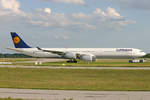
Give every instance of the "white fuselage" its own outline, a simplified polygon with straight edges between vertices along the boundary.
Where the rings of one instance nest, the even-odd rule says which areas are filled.
[[[91,54],[95,56],[97,58],[108,58],[112,59],[114,58],[118,59],[135,58],[141,57],[145,55],[146,55],[146,53],[138,49],[132,48],[41,48],[45,50],[57,51],[66,52],[70,52],[84,54]],[[44,57],[57,58],[61,58],[62,56],[48,52],[44,52],[40,50],[39,50],[36,48],[12,48],[10,49],[27,55],[35,57]]]

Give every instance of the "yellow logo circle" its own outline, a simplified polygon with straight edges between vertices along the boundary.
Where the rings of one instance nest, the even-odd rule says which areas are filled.
[[[15,36],[13,40],[14,42],[16,44],[20,43],[20,39],[17,35],[16,38]]]

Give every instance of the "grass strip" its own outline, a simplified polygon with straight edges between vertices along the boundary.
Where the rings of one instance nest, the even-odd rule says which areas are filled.
[[[0,100],[28,100],[26,99],[14,99],[10,97],[6,98],[0,98]]]
[[[107,91],[149,91],[150,89],[150,70],[108,70],[80,69],[45,69],[19,68],[0,68],[0,88],[13,88],[32,89],[42,89],[61,90],[89,90],[98,91],[102,90]]]

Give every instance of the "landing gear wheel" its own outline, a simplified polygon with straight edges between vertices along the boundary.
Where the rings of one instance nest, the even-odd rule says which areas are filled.
[[[71,59],[66,62],[68,63],[77,63],[77,60],[75,59]]]
[[[129,63],[133,63],[133,61],[131,60],[129,60]]]

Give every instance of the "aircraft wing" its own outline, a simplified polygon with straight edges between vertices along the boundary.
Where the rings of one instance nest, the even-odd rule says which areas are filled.
[[[54,54],[63,55],[64,55],[64,52],[57,51],[49,50],[45,50],[38,47],[37,48],[37,49],[42,51],[45,52],[49,52]]]
[[[41,48],[37,47],[37,49],[42,51],[45,52],[49,52],[55,54],[57,54],[61,56],[67,56],[67,58],[71,58],[75,57],[79,59],[81,59],[81,56],[88,56],[86,55],[91,56],[92,56],[94,55],[87,53],[89,54],[85,53],[80,53],[82,52],[78,53],[69,52],[65,53],[67,52],[56,51],[50,50],[45,50]]]

